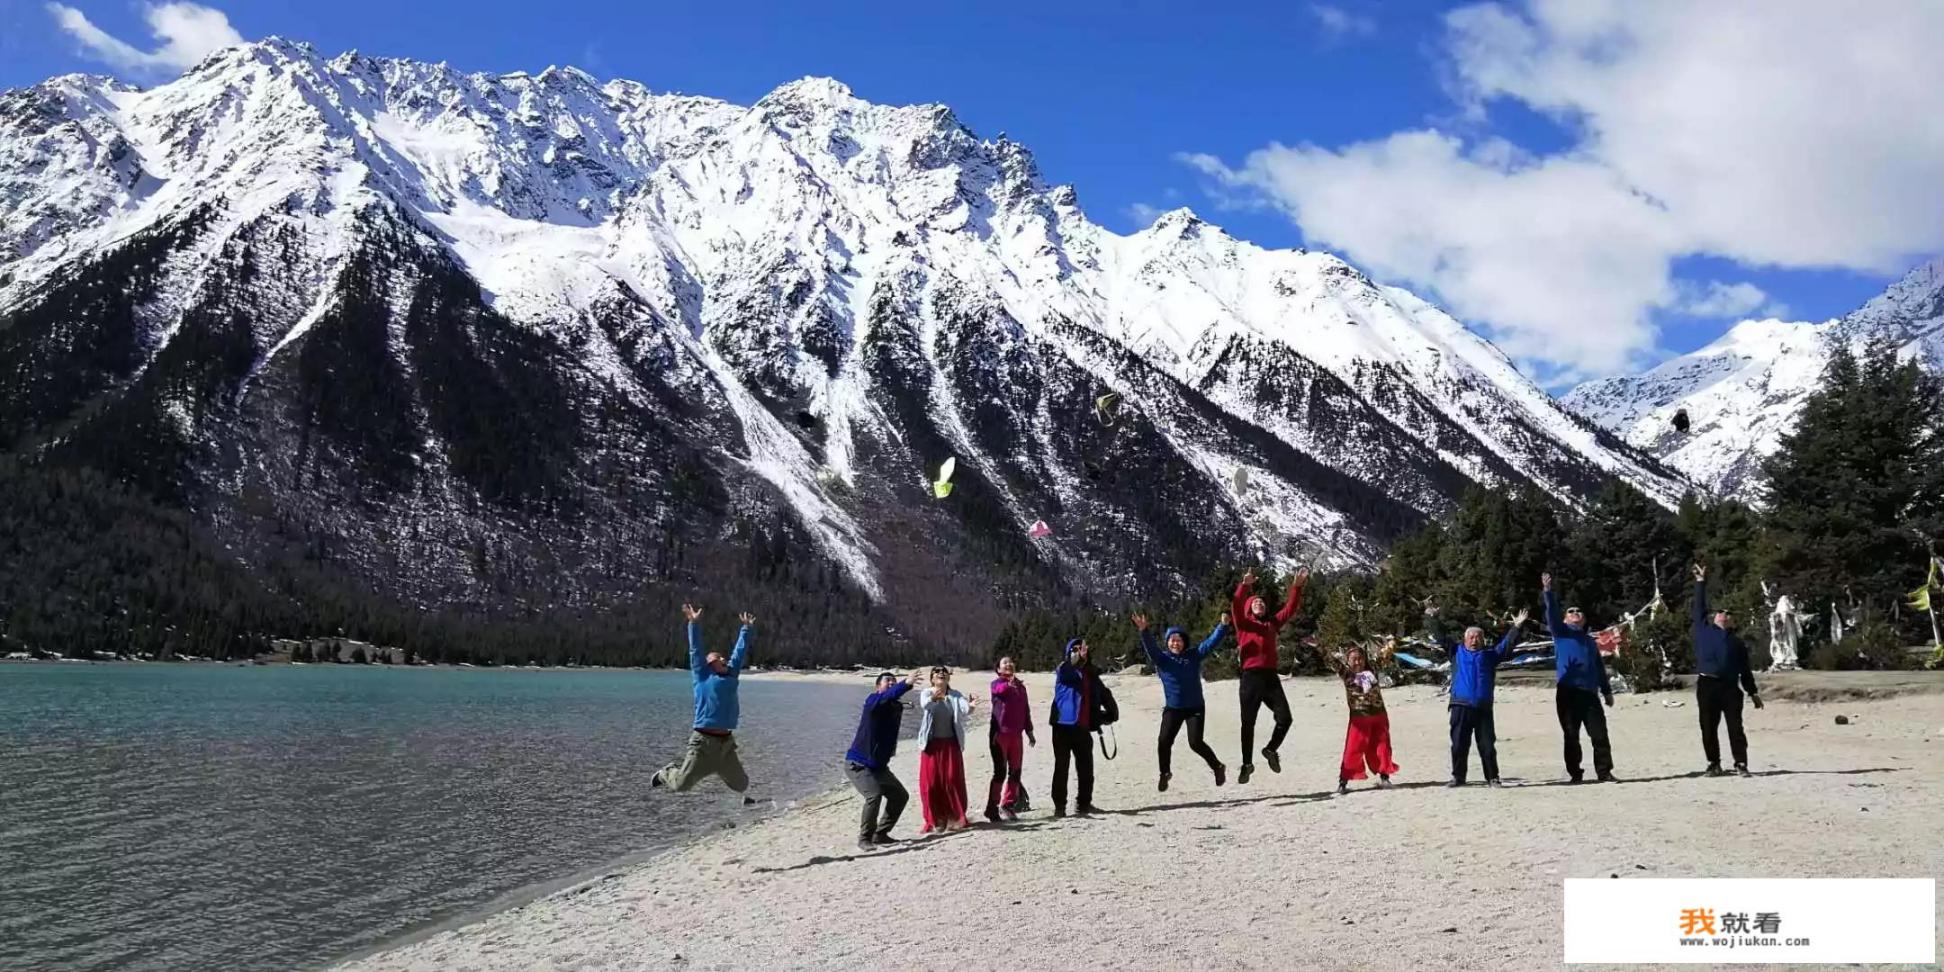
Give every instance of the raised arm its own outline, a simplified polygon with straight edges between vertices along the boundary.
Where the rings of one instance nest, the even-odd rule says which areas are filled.
[[[1693,623],[1697,628],[1708,623],[1708,607],[1706,593],[1705,568],[1699,564],[1695,564],[1692,569],[1694,581],[1694,593],[1692,609]]]
[[[1203,658],[1207,657],[1220,647],[1222,642],[1227,636],[1230,630],[1226,614],[1223,619],[1203,642],[1197,647],[1197,653]]]
[[[704,681],[710,673],[706,660],[706,652],[703,642],[699,621],[701,610],[689,604],[683,604],[683,612],[687,620],[687,635],[688,639],[691,671],[696,681]]]
[[[1565,626],[1557,594],[1551,585],[1550,574],[1544,576],[1543,601],[1545,616],[1549,634],[1556,639],[1562,636]]]
[[[1253,570],[1246,573],[1234,592],[1231,605],[1232,613],[1237,617],[1247,617],[1247,606],[1255,585],[1255,576]]]
[[[1426,632],[1431,642],[1449,652],[1460,646],[1458,640],[1450,638],[1448,625],[1437,607],[1426,608],[1424,615]]]
[[[745,611],[740,618],[742,624],[737,639],[727,663],[732,674],[739,674],[746,665],[748,652],[754,633],[754,617]]]
[[[1162,663],[1162,653],[1150,628],[1142,627],[1139,634],[1142,649],[1153,666],[1159,668]]]
[[[1528,618],[1527,612],[1522,609],[1515,617],[1502,637],[1491,651],[1493,665],[1507,660],[1515,649],[1524,624]]]
[[[892,687],[877,693],[873,697],[873,707],[877,708],[889,705],[902,705],[901,698],[915,687],[910,681],[901,681]]]
[[[1274,623],[1279,628],[1286,625],[1297,613],[1301,606],[1303,591],[1309,577],[1308,568],[1301,568],[1297,573],[1291,583],[1284,606],[1275,616]]]

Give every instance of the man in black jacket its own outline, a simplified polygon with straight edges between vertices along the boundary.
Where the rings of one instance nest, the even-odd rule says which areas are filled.
[[[1747,744],[1742,722],[1744,690],[1757,710],[1764,707],[1754,680],[1747,647],[1735,632],[1733,615],[1725,609],[1709,613],[1706,594],[1705,567],[1696,563],[1691,570],[1694,579],[1693,632],[1697,673],[1696,692],[1708,776],[1722,776],[1718,735],[1719,725],[1725,715],[1735,771],[1742,776],[1751,775],[1747,765]]]

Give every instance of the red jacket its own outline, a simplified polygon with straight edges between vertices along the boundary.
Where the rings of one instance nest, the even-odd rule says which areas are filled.
[[[1253,597],[1252,586],[1238,585],[1233,598],[1232,611],[1241,666],[1244,670],[1265,669],[1274,672],[1279,667],[1278,644],[1278,631],[1293,618],[1300,608],[1303,588],[1291,585],[1285,606],[1267,621],[1258,621],[1247,612],[1248,603]]]

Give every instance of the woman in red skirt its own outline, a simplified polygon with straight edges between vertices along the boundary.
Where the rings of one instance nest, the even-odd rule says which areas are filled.
[[[922,835],[939,828],[957,830],[967,827],[968,798],[963,755],[969,717],[978,700],[950,688],[951,669],[940,666],[932,669],[929,686],[920,693],[919,708],[922,715],[919,736],[924,745],[919,762],[919,797],[923,818]]]
[[[1378,774],[1380,788],[1391,787],[1390,776],[1399,769],[1392,759],[1389,724],[1377,671],[1371,665],[1364,649],[1358,646],[1347,646],[1341,659],[1319,646],[1319,653],[1344,683],[1349,710],[1349,721],[1339,775],[1338,793],[1347,793],[1349,781],[1367,779],[1367,771]],[[1394,647],[1388,639],[1378,651],[1380,662],[1388,657]]]

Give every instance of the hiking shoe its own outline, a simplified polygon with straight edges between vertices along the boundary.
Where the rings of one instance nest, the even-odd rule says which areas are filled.
[[[1572,774],[1569,778],[1568,783],[1574,785],[1581,784],[1585,782],[1581,774]]]
[[[1227,766],[1217,763],[1212,769],[1215,781],[1217,787],[1225,786]]]
[[[1737,763],[1735,766],[1735,771],[1738,776],[1745,777],[1750,777],[1753,775],[1745,763]]]
[[[1709,763],[1703,774],[1708,777],[1719,777],[1725,774],[1718,763]]]
[[[876,848],[875,842],[867,838],[860,838],[857,842],[857,846],[860,851],[868,853],[874,851]]]
[[[1447,782],[1444,786],[1447,788],[1461,788],[1464,784],[1465,781],[1454,779]]]
[[[1001,819],[1005,822],[1016,822],[1019,818],[1015,811],[1008,809],[1002,809],[1001,814]]]
[[[1492,778],[1487,781],[1487,785],[1492,788],[1503,788],[1504,785],[1499,778]]]
[[[1278,751],[1268,749],[1261,751],[1266,764],[1272,772],[1280,773],[1280,763]]]
[[[899,839],[893,837],[886,833],[878,833],[872,839],[872,843],[877,846],[887,846],[899,843]]]
[[[1092,804],[1085,804],[1078,807],[1076,810],[1076,816],[1091,816],[1107,812]]]
[[[1347,780],[1340,780],[1336,792],[1340,795],[1347,794],[1349,789]]]
[[[1172,774],[1164,772],[1159,775],[1158,784],[1158,791],[1165,792],[1168,790]]]
[[[756,805],[758,801],[754,798],[745,795],[742,798],[742,806],[746,808],[751,807]]]
[[[987,808],[984,814],[985,818],[990,822],[997,823],[1001,821],[1001,816],[999,812],[996,808]]]
[[[1619,781],[1615,775],[1611,771],[1599,772],[1597,776],[1599,782],[1612,783],[1618,783]]]
[[[1384,789],[1389,789],[1395,787],[1388,776],[1380,776],[1378,787]]]
[[[651,777],[650,785],[651,789],[664,787],[666,784],[660,771],[656,771]]]
[[[1056,806],[1054,809],[1053,815],[1055,819],[1064,818],[1067,816],[1067,812],[1065,808],[1061,806]]]
[[[1239,786],[1249,783],[1253,770],[1253,765],[1245,763],[1240,767],[1237,780]]]

